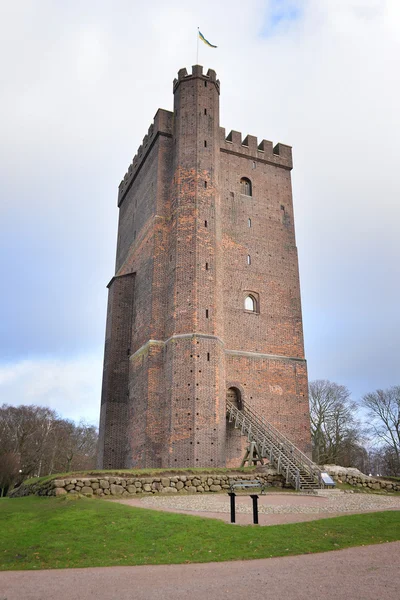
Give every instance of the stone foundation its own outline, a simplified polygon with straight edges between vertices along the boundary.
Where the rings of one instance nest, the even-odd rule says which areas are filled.
[[[335,465],[324,465],[320,467],[322,471],[326,471],[335,481],[342,483],[346,483],[357,488],[368,488],[374,490],[384,490],[392,492],[400,491],[400,481],[379,479],[365,475],[357,469],[353,468],[347,468]]]
[[[42,483],[23,484],[10,493],[10,497],[20,497],[29,495],[48,496],[74,495],[79,494],[101,497],[120,496],[132,496],[138,494],[145,494],[149,495],[163,493],[181,494],[213,492],[220,492],[224,490],[229,490],[230,482],[237,480],[256,479],[267,486],[278,487],[284,487],[284,478],[271,468],[260,474],[254,475],[234,474],[230,475],[198,474],[152,477],[126,477],[106,476],[56,479]]]

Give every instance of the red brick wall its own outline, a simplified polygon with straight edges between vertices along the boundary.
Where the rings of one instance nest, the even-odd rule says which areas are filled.
[[[306,364],[304,359],[300,296],[290,176],[292,164],[290,147],[263,141],[258,147],[256,137],[249,136],[242,142],[241,134],[233,131],[225,140],[225,132],[219,125],[219,84],[213,71],[204,76],[201,67],[194,67],[191,75],[182,69],[174,83],[174,112],[159,110],[119,189],[120,214],[116,268],[117,275],[135,273],[132,319],[125,315],[124,330],[130,329],[130,354],[123,359],[115,350],[111,361],[107,348],[121,344],[111,309],[108,317],[101,428],[102,447],[111,449],[118,442],[107,426],[115,407],[115,396],[125,397],[124,430],[126,454],[117,453],[114,466],[235,466],[240,462],[246,442],[225,420],[226,389],[232,385],[241,390],[243,401],[263,415],[305,451],[310,449]],[[249,291],[258,299],[258,309],[255,314],[244,310],[244,299]],[[253,188],[251,197],[241,195],[240,177],[250,178]],[[116,389],[109,382],[120,368],[118,360],[123,362],[124,378]]]

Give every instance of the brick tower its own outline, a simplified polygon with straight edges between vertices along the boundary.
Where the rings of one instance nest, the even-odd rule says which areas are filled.
[[[220,83],[211,69],[204,76],[202,66],[194,66],[190,75],[182,68],[173,84],[174,112],[159,109],[120,186],[118,195],[119,217],[116,269],[109,288],[101,414],[99,468],[146,467],[238,466],[247,441],[226,420],[226,399],[255,410],[306,452],[311,451],[306,364],[304,357],[298,265],[295,240],[290,172],[292,167],[291,147],[262,140],[258,145],[256,137],[248,135],[243,141],[240,133],[232,130],[227,137],[219,124]]]

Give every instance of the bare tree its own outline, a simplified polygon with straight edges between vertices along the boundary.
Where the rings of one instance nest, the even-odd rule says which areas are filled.
[[[65,471],[94,468],[96,463],[97,429],[82,422],[77,425],[74,422],[59,418],[55,411],[48,408],[35,406],[14,406],[4,405],[0,407],[0,487],[3,480],[9,486],[14,483],[18,484],[28,477],[33,476],[42,476]],[[16,472],[14,464],[19,464]]]
[[[395,475],[400,475],[400,386],[394,386],[384,390],[377,389],[375,392],[366,394],[362,399],[362,405],[367,409],[370,422],[370,429],[372,434],[381,442],[384,452],[387,474]]]
[[[53,461],[52,472],[55,468],[58,472],[63,471],[67,472],[74,470],[95,468],[96,462],[98,434],[96,427],[81,422],[77,425],[71,421],[65,420],[60,420],[57,424],[57,432],[56,436],[55,453],[53,457]]]
[[[48,408],[33,406],[20,406],[16,407],[4,405],[0,408],[0,433],[2,437],[0,440],[1,445],[4,451],[11,452],[19,456],[20,468],[20,478],[21,480],[33,474],[37,475],[41,475],[41,465],[53,426],[57,418],[56,412]]]
[[[350,466],[359,461],[363,454],[361,442],[361,427],[356,415],[357,404],[352,400],[349,390],[344,386],[325,380],[318,380],[309,383],[311,431],[313,446],[313,458],[318,464],[331,463],[341,464],[345,466]]]
[[[14,483],[17,479],[19,474],[19,459],[17,455],[11,452],[10,452],[0,454],[0,497],[6,496],[9,489],[13,487]]]

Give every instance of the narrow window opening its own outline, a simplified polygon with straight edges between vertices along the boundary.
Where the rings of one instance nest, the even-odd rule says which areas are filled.
[[[252,226],[251,218],[248,218],[248,227],[251,228]]]
[[[210,354],[211,353],[207,352],[207,361],[210,361]]]
[[[209,316],[209,312],[207,308],[206,310],[206,318],[210,317]]]
[[[134,231],[133,239],[135,240],[136,238],[136,231]]]
[[[207,81],[204,81],[204,86],[207,87]]]
[[[207,110],[208,109],[204,108],[204,115],[207,115]]]
[[[206,219],[204,223],[205,228],[207,228],[208,224]]]
[[[247,264],[250,265],[251,263],[251,256],[249,255],[247,255]]]
[[[241,194],[249,196],[252,196],[252,186],[251,181],[247,178],[243,177],[240,181],[241,189]]]
[[[204,181],[204,188],[207,188],[207,181]]]
[[[204,147],[207,147],[207,140],[204,140]]]
[[[205,265],[205,269],[208,270],[208,262],[206,262]]]
[[[284,205],[281,205],[280,207],[283,212],[285,212],[285,208]]]
[[[245,305],[245,310],[253,312],[256,312],[256,302],[255,298],[251,295],[250,295],[245,298],[244,307]]]
[[[254,160],[252,163],[252,169],[256,169],[256,163]]]

